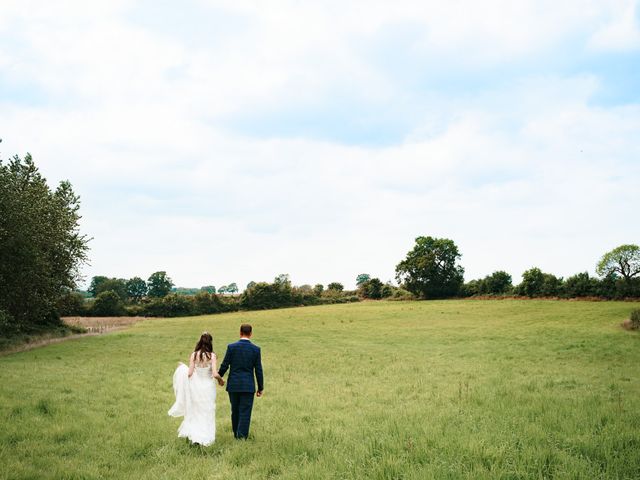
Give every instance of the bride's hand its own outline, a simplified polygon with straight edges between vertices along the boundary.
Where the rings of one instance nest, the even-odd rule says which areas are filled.
[[[224,386],[225,384],[225,382],[223,378],[222,377],[218,377],[220,378],[217,378],[218,383],[220,386]]]

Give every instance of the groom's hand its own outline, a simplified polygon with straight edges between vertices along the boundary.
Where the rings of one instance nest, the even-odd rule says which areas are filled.
[[[263,395],[263,391],[257,391],[256,394],[257,397],[261,397]]]

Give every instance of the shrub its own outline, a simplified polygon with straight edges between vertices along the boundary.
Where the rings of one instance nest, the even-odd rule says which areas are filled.
[[[0,336],[4,336],[8,337],[17,333],[18,333],[19,329],[15,322],[13,318],[9,313],[4,310],[0,309]]]
[[[564,292],[566,296],[570,298],[581,297],[586,297],[598,295],[598,280],[589,276],[588,272],[582,272],[567,278],[564,283]]]
[[[636,309],[631,312],[630,318],[631,326],[632,329],[640,329],[640,309]]]
[[[370,278],[360,284],[358,290],[361,296],[365,298],[372,299],[378,299],[382,298],[383,294],[383,290],[384,284],[377,278]]]
[[[539,268],[534,267],[524,272],[522,276],[522,281],[515,290],[517,294],[530,297],[553,296],[561,295],[563,291],[562,278],[555,277],[554,275],[542,272]]]
[[[172,293],[164,297],[161,302],[162,315],[168,317],[188,316],[194,313],[194,302],[189,298],[178,294]]]
[[[119,316],[125,314],[124,306],[120,297],[115,291],[106,291],[99,294],[98,295],[93,302],[90,308],[90,313],[94,316]]]
[[[216,294],[212,294],[205,291],[201,291],[193,298],[194,306],[194,313],[199,314],[209,314],[218,313],[224,311],[224,306],[219,298]]]
[[[68,292],[59,299],[57,305],[58,312],[62,316],[80,316],[87,315],[88,309],[83,295],[78,292]]]

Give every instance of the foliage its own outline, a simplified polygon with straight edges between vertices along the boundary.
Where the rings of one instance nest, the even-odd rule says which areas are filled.
[[[239,290],[235,282],[233,282],[226,286],[226,292],[231,294],[235,294],[238,293]]]
[[[91,281],[90,285],[87,291],[92,297],[96,297],[100,292],[105,290],[100,290],[100,287],[102,283],[110,279],[108,278],[110,277],[102,276],[94,276]]]
[[[356,278],[356,286],[359,287],[364,283],[370,280],[371,278],[369,274],[363,273],[361,274],[359,274]]]
[[[360,294],[365,298],[372,299],[379,299],[383,297],[383,292],[384,284],[377,278],[369,278],[360,284],[359,289]]]
[[[271,284],[264,282],[259,282],[254,285],[243,292],[240,300],[240,304],[243,309],[268,309],[292,306],[297,303],[288,275],[279,275]]]
[[[200,288],[200,291],[209,293],[210,294],[215,294],[216,292],[216,287],[212,285],[210,286],[204,286]]]
[[[225,311],[224,305],[216,294],[202,291],[195,296],[193,300],[194,302],[193,314],[208,314],[219,313]]]
[[[149,278],[147,282],[148,288],[148,296],[151,297],[161,298],[169,294],[173,285],[174,285],[172,281],[167,275],[165,271],[159,271],[152,274]]]
[[[504,271],[496,271],[489,275],[488,275],[482,279],[472,280],[462,285],[459,294],[462,297],[467,297],[477,295],[504,295],[511,292],[513,288],[511,275]]]
[[[93,316],[117,316],[126,314],[123,301],[115,291],[105,291],[98,294],[91,305],[90,309]]]
[[[640,309],[635,309],[631,312],[630,316],[631,326],[634,329],[640,329]]]
[[[340,292],[344,290],[344,286],[341,283],[337,282],[333,282],[328,284],[327,289],[335,291]]]
[[[597,278],[590,277],[588,272],[582,272],[567,278],[564,282],[564,293],[566,297],[570,298],[585,297],[589,297],[598,295],[599,283]]]
[[[175,293],[171,293],[163,297],[161,301],[162,303],[162,316],[173,317],[182,316],[186,316],[194,314],[194,303],[192,299]]]
[[[127,284],[127,281],[123,279],[113,278],[108,278],[100,283],[96,289],[96,296],[103,292],[108,291],[112,291],[116,293],[123,301],[127,300],[129,296]]]
[[[563,287],[562,278],[558,278],[551,274],[542,272],[539,268],[533,267],[523,273],[521,282],[516,289],[517,294],[530,297],[551,297],[563,295]]]
[[[141,278],[136,276],[126,281],[126,287],[128,296],[133,302],[138,302],[147,295],[148,290],[146,282]]]
[[[83,316],[88,314],[88,309],[85,301],[85,297],[79,292],[68,292],[58,299],[57,308],[61,316]]]
[[[484,294],[504,294],[510,292],[513,286],[512,283],[512,278],[510,274],[504,271],[496,271],[485,277],[482,282],[481,293]]]
[[[321,284],[316,284],[313,289],[315,295],[319,297],[320,296],[321,296],[324,290],[324,286]]]
[[[632,244],[622,245],[604,254],[597,265],[596,272],[601,276],[619,275],[623,278],[628,281],[640,275],[640,246]]]
[[[420,236],[416,239],[414,248],[407,254],[406,258],[396,266],[396,280],[406,289],[421,298],[444,298],[457,295],[463,281],[464,269],[457,262],[461,256],[455,243],[449,239]]]
[[[60,326],[59,314],[56,308],[59,297],[67,291],[74,289],[79,278],[79,267],[87,261],[88,239],[79,233],[79,197],[74,193],[70,183],[63,180],[53,192],[34,163],[32,157],[28,154],[22,159],[15,155],[7,164],[0,160],[0,310],[4,310],[3,322],[12,321],[14,331],[28,331],[37,326]]]

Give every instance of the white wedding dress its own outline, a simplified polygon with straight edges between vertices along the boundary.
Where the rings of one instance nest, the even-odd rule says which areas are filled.
[[[171,417],[185,417],[178,430],[178,436],[188,438],[191,442],[206,446],[211,445],[215,440],[215,412],[216,390],[215,383],[212,377],[212,369],[210,364],[206,367],[197,365],[192,376],[188,377],[188,366],[181,363],[177,368],[173,377],[173,386],[176,398],[175,402],[168,412]]]

